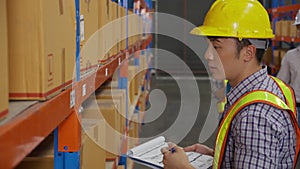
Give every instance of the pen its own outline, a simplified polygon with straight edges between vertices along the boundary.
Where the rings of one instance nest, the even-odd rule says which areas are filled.
[[[172,153],[176,152],[175,151],[175,147],[172,147],[172,148],[168,150]]]

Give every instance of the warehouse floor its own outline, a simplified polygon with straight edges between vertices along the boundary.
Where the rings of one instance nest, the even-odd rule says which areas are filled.
[[[170,127],[174,122],[177,116],[180,105],[180,92],[177,84],[175,80],[158,79],[153,76],[152,79],[152,83],[151,90],[158,89],[164,92],[167,98],[167,105],[162,115],[160,116],[154,121],[150,123],[145,123],[142,127],[140,134],[140,138],[147,138],[153,136],[157,136],[164,131]],[[200,133],[203,126],[205,122],[206,117],[209,110],[211,97],[209,80],[197,80],[198,87],[200,95],[200,106],[198,116],[190,132],[186,133],[186,137],[178,144],[183,147],[198,142]],[[215,146],[214,145],[215,131],[212,136],[206,141],[203,143],[211,147]],[[134,164],[134,169],[146,169],[149,168],[138,164]],[[191,80],[181,79],[176,81],[178,82],[179,80],[181,83],[190,84]],[[165,136],[167,140],[174,140],[175,135],[171,136]],[[193,100],[189,100],[190,103],[183,103],[186,104],[193,104]],[[187,121],[186,124],[181,124],[184,125],[191,123]],[[147,114],[145,114],[145,118],[147,118]]]

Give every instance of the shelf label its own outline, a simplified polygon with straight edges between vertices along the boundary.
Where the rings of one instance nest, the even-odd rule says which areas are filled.
[[[86,94],[86,84],[83,84],[82,89],[82,96],[85,96]]]
[[[81,41],[84,41],[85,40],[84,33],[84,15],[80,15],[80,37]]]
[[[108,68],[106,68],[105,71],[105,76],[108,76]]]
[[[70,93],[70,108],[73,108],[75,105],[75,90],[72,90]]]

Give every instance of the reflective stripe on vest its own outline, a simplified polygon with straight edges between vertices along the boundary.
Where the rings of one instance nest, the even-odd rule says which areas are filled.
[[[227,102],[227,99],[225,95],[224,95],[224,96],[223,100],[217,103],[217,109],[218,113],[223,113],[224,111],[225,106]],[[223,94],[225,94],[229,91],[226,91],[230,89],[226,89],[228,88],[228,80],[224,80],[224,86],[226,87],[225,93]]]
[[[297,138],[297,146],[298,148],[299,132],[300,134],[297,124],[296,118],[290,108],[277,96],[267,91],[256,90],[248,93],[243,96],[236,101],[231,107],[221,123],[221,124],[218,131],[216,144],[215,146],[215,150],[213,166],[214,169],[221,168],[221,165],[225,149],[227,139],[228,131],[229,133],[231,123],[237,113],[245,107],[254,103],[263,103],[271,105],[279,109],[283,109],[288,111],[290,114],[294,127],[297,126],[295,129],[296,130]],[[298,154],[298,150],[296,150],[296,154]],[[296,156],[295,158],[294,162],[295,160],[296,162]]]
[[[296,117],[297,115],[296,104],[295,100],[295,96],[292,88],[289,87],[291,86],[286,85],[284,82],[277,78],[272,76],[269,76],[277,83],[278,87],[279,85],[282,93],[283,93],[288,105],[295,115]]]

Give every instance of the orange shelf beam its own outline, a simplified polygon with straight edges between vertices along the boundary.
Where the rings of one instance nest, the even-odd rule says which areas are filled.
[[[72,111],[69,106],[70,98],[70,93],[71,89],[68,89],[55,97],[45,102],[41,102],[34,105],[0,127],[0,151],[1,167],[6,168],[13,168],[24,158],[38,145],[66,118],[70,115]]]
[[[287,37],[281,36],[277,36],[272,40],[274,41],[278,41],[293,42],[300,42],[300,38],[294,37]]]
[[[298,11],[296,10],[300,9],[300,4],[295,4],[293,5],[288,5],[280,7],[268,9],[268,12],[273,15],[276,16],[278,16],[279,13],[282,13],[292,11]]]

